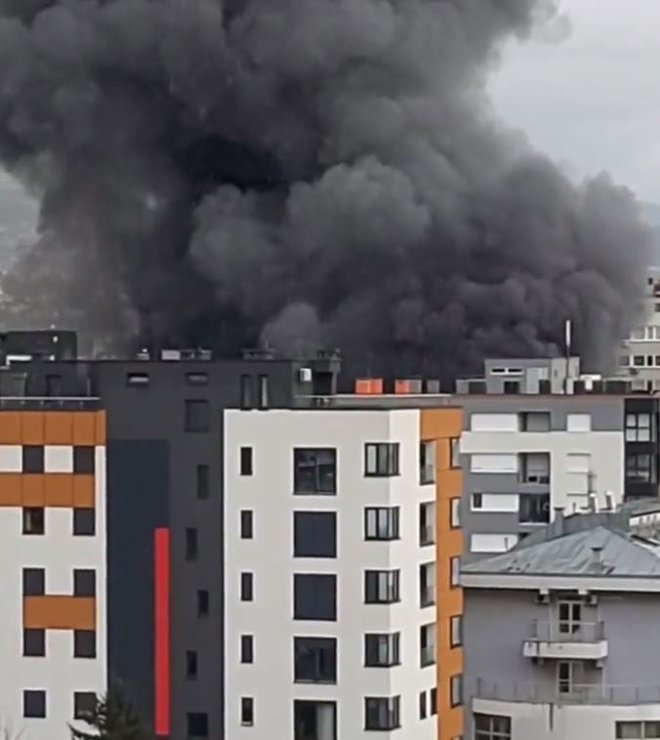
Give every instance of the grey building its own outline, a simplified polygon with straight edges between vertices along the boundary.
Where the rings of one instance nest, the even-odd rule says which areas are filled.
[[[660,618],[660,541],[633,534],[626,513],[564,516],[527,539],[510,552],[464,566],[461,579],[465,597],[465,668],[466,736],[478,740],[602,740],[606,738],[660,738],[660,644],[657,639],[657,625]]]

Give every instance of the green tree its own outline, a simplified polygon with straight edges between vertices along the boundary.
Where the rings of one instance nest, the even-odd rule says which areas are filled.
[[[150,740],[150,735],[144,725],[141,718],[120,687],[115,686],[110,688],[106,695],[98,698],[94,710],[83,720],[91,727],[87,732],[70,726],[72,740]]]

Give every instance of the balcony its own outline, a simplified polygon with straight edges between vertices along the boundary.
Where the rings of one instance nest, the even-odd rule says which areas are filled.
[[[478,678],[469,683],[468,689],[476,701],[481,700],[517,703],[544,704],[631,706],[650,704],[660,704],[660,685],[649,685],[641,686],[629,685],[573,684],[568,691],[560,691],[555,687],[539,683],[520,683]],[[474,711],[479,711],[477,704]]]
[[[605,638],[603,622],[546,622],[534,620],[532,627],[531,636],[523,641],[523,656],[530,658],[558,660],[572,659],[600,661],[607,657],[608,651],[608,643]]]

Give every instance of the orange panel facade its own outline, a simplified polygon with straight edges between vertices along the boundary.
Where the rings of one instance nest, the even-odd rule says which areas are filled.
[[[23,601],[23,624],[25,629],[48,629],[96,630],[96,600],[92,597],[82,597],[62,595],[26,596]]]

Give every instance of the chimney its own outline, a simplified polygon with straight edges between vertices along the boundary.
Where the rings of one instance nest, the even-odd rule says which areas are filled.
[[[564,511],[562,507],[554,507],[554,514],[555,528],[558,536],[564,535]]]
[[[593,564],[599,568],[602,566],[603,562],[602,556],[603,546],[595,545],[591,547],[592,553],[592,560]]]

